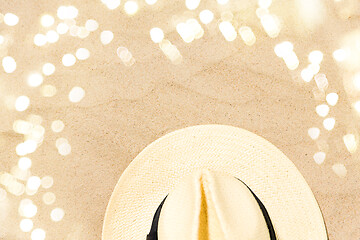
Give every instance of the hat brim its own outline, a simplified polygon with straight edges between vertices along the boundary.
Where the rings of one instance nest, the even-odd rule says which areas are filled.
[[[290,160],[275,146],[263,138],[246,130],[234,127],[221,125],[200,125],[175,131],[160,138],[149,145],[135,158],[123,173],[113,192],[106,210],[102,235],[103,240],[121,239],[126,240],[145,240],[150,229],[155,211],[164,198],[183,177],[199,169],[207,169],[227,173],[243,181],[258,197],[266,207],[274,227],[277,239],[283,240],[291,239],[295,240],[312,239],[323,240],[327,239],[325,224],[318,204],[310,188],[301,174]]]

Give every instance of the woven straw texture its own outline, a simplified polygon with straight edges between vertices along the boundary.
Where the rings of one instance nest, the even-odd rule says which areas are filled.
[[[116,239],[129,240],[144,240],[150,228],[153,216],[159,204],[164,198],[183,178],[196,170],[207,169],[226,173],[242,180],[261,199],[271,217],[278,240],[323,240],[328,239],[322,215],[314,196],[305,180],[295,166],[282,152],[269,142],[257,135],[243,129],[228,126],[216,125],[202,125],[187,128],[170,133],[153,142],[140,153],[123,173],[112,195],[105,215],[102,238],[104,240]]]

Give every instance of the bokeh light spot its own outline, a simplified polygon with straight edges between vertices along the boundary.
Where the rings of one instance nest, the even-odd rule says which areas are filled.
[[[294,48],[292,43],[288,41],[284,41],[284,42],[277,44],[274,49],[275,54],[279,57],[284,58],[284,57],[292,52],[293,52],[293,48]]]
[[[278,36],[280,32],[280,22],[276,15],[266,14],[260,18],[261,22],[262,25],[265,31],[268,35],[269,37],[274,38]]]
[[[4,20],[5,24],[7,24],[9,26],[14,26],[18,24],[19,20],[18,16],[14,15],[16,14],[10,13],[6,13],[4,16]]]
[[[17,145],[16,148],[16,154],[20,156],[23,156],[27,154],[26,147],[25,149],[25,144],[23,143],[21,143]]]
[[[33,127],[33,123],[32,125],[30,122],[18,119],[19,120],[15,120],[13,124],[13,129],[16,133],[25,134],[29,134]]]
[[[190,10],[194,10],[199,6],[200,2],[200,0],[185,0],[185,3],[186,7]]]
[[[26,232],[30,232],[32,230],[33,226],[33,221],[30,219],[22,219],[20,222],[20,227],[21,231]]]
[[[162,30],[162,29],[155,27],[150,30],[150,36],[153,42],[156,43],[160,43],[164,38],[164,34]]]
[[[35,87],[40,86],[43,82],[43,76],[39,73],[33,73],[29,75],[27,79],[27,82],[30,87]]]
[[[46,232],[42,229],[40,228],[36,228],[38,229],[34,229],[31,234],[31,240],[45,240],[46,236]]]
[[[71,152],[71,147],[69,143],[65,143],[61,144],[58,148],[58,151],[60,155],[65,156],[70,154]]]
[[[132,55],[130,51],[125,47],[118,47],[117,52],[117,54],[122,61],[126,66],[130,66],[134,64],[135,62],[135,60]]]
[[[54,43],[58,41],[59,39],[59,35],[56,31],[52,30],[48,31],[46,34],[46,38],[47,42],[52,43]]]
[[[76,57],[80,60],[85,60],[89,58],[90,57],[90,53],[88,49],[84,48],[80,48],[78,49],[77,49],[76,53]]]
[[[119,0],[101,0],[108,8],[108,9],[112,10],[115,9],[120,6],[121,1]]]
[[[250,27],[246,26],[242,26],[241,28],[240,26],[239,33],[240,35],[246,45],[251,46],[256,42],[256,38],[253,32]]]
[[[60,6],[57,11],[57,14],[59,18],[63,20],[68,19],[73,19],[77,17],[78,13],[78,9],[76,7],[72,6]]]
[[[75,25],[71,26],[70,25],[69,31],[70,35],[74,37],[78,36],[78,35],[80,32],[80,27]]]
[[[328,80],[325,74],[318,74],[314,77],[316,84],[321,91],[325,92],[328,87]]]
[[[318,152],[316,153],[315,153],[313,157],[315,162],[320,165],[321,164],[324,162],[326,156],[325,152]]]
[[[27,218],[31,218],[35,216],[37,212],[37,206],[33,204],[33,202],[29,199],[24,199],[20,201],[19,208],[19,212],[20,216],[26,217]]]
[[[347,149],[350,153],[355,153],[357,149],[357,142],[356,138],[354,134],[347,134],[343,136],[343,140],[345,145]]]
[[[69,66],[73,66],[76,62],[76,59],[74,55],[69,53],[67,54],[66,54],[62,57],[62,61],[63,65],[69,67]]]
[[[212,22],[214,18],[214,16],[213,12],[207,9],[200,11],[199,17],[200,21],[204,24],[208,24]]]
[[[332,106],[335,106],[337,103],[339,98],[337,93],[334,92],[332,93],[327,94],[326,99],[327,103]]]
[[[42,71],[44,75],[48,76],[52,75],[55,71],[55,66],[53,64],[49,63],[45,63],[42,68]]]
[[[301,71],[301,75],[302,79],[306,82],[310,82],[312,80],[313,76],[314,76],[312,72],[309,68],[306,68]]]
[[[266,9],[270,7],[272,3],[272,0],[258,0],[258,4],[260,8],[262,8]]]
[[[70,92],[68,97],[70,101],[76,103],[76,102],[80,102],[83,98],[85,96],[85,92],[83,88],[79,87],[73,87]]]
[[[43,202],[47,205],[50,205],[54,203],[56,199],[56,197],[54,193],[50,192],[46,192],[46,194],[45,192],[42,198]]]
[[[23,170],[26,170],[30,168],[32,164],[32,162],[30,158],[26,157],[21,157],[18,162],[18,167]]]
[[[235,40],[237,36],[237,31],[236,33],[235,29],[231,23],[227,21],[224,21],[219,24],[219,28],[221,32],[227,41],[233,41]]]
[[[44,176],[41,180],[41,186],[46,189],[48,189],[48,188],[52,187],[54,181],[52,177],[50,176]]]
[[[65,214],[63,209],[59,208],[56,208],[52,210],[50,215],[52,220],[56,222],[61,221],[63,218]]]
[[[56,94],[57,90],[55,86],[51,85],[43,85],[41,88],[41,92],[42,96],[47,97],[52,97]]]
[[[124,8],[125,12],[129,15],[133,15],[137,13],[138,9],[138,5],[136,1],[135,1],[129,0],[131,1],[127,1],[124,5]]]
[[[333,129],[335,125],[335,121],[336,122],[334,118],[330,117],[331,118],[327,118],[323,120],[323,125],[325,129],[329,131]]]
[[[323,53],[321,51],[317,50],[310,52],[309,56],[308,57],[309,62],[316,64],[320,64],[322,62],[323,58]]]
[[[36,150],[37,146],[37,142],[36,141],[32,139],[29,139],[27,140],[23,143],[26,151],[28,153],[26,154],[32,153]]]
[[[30,99],[26,96],[20,96],[16,99],[15,104],[15,108],[16,110],[22,112],[20,111],[24,111],[29,107],[30,103]]]
[[[256,10],[256,14],[259,19],[260,19],[266,15],[270,14],[269,13],[269,10],[266,8],[257,8]]]
[[[68,140],[65,138],[59,138],[57,139],[55,144],[57,148],[61,147],[59,146],[65,143],[68,143]]]
[[[41,25],[44,27],[49,27],[53,25],[55,21],[54,19],[55,18],[50,15],[46,14],[47,15],[43,15],[41,18]]]
[[[319,137],[320,133],[320,129],[316,127],[311,127],[313,128],[309,128],[308,131],[308,135],[309,135],[311,139],[315,140]]]
[[[324,117],[328,115],[330,109],[328,105],[324,104],[322,104],[317,106],[316,107],[316,112],[319,116]]]
[[[315,64],[311,63],[313,64],[309,64],[307,68],[308,70],[309,68],[309,70],[313,76],[318,73],[319,73],[320,67],[320,65],[319,64]]]
[[[44,46],[47,42],[47,37],[43,34],[36,34],[34,37],[34,44],[37,46]]]
[[[29,116],[28,114],[27,120],[31,123],[35,125],[41,125],[41,124],[43,120],[41,116],[39,115],[34,114],[30,114]]]
[[[346,167],[342,164],[340,163],[336,163],[338,164],[334,164],[332,167],[332,171],[333,170],[335,174],[342,178],[343,178],[347,175],[347,171]]]
[[[3,68],[6,73],[11,73],[15,71],[17,66],[16,61],[11,56],[7,56],[2,59],[2,64]]]
[[[346,50],[342,49],[337,49],[339,50],[335,50],[332,55],[333,55],[333,57],[337,62],[341,62],[345,61],[347,57],[347,53]]]
[[[61,132],[64,128],[65,127],[64,123],[60,120],[56,120],[52,122],[51,127],[52,130],[57,133]]]
[[[108,44],[113,40],[114,36],[114,35],[111,31],[107,30],[106,30],[102,32],[101,31],[100,38],[101,42],[103,45],[107,45]]]
[[[299,65],[299,61],[296,54],[294,52],[290,52],[292,53],[285,55],[283,59],[284,59],[286,66],[291,70],[296,70]]]
[[[31,190],[36,190],[40,187],[41,183],[41,179],[37,176],[31,176],[27,181],[27,188],[29,188]]]
[[[153,5],[158,1],[156,0],[145,0],[145,2],[149,5]]]
[[[82,39],[87,38],[85,37],[89,36],[90,32],[84,27],[80,27],[77,33],[77,36]]]
[[[354,107],[357,112],[360,113],[360,101],[357,101],[354,103]]]
[[[69,26],[64,23],[60,23],[57,25],[56,32],[57,30],[58,34],[62,34],[60,35],[67,33],[69,29]]]
[[[98,29],[99,25],[97,21],[93,19],[90,19],[86,21],[85,26],[86,29],[91,32],[96,31]]]

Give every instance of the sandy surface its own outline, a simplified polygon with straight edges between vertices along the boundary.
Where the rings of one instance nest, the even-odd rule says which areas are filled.
[[[0,57],[7,55],[13,56],[17,63],[17,70],[10,74],[0,70],[0,171],[9,172],[17,164],[16,145],[25,140],[23,136],[14,132],[12,126],[15,119],[26,119],[29,114],[37,114],[43,118],[41,125],[46,129],[43,142],[34,153],[28,155],[32,160],[31,174],[41,177],[51,175],[55,184],[49,189],[40,188],[34,196],[7,194],[7,199],[0,204],[0,239],[30,239],[30,233],[22,233],[18,225],[22,218],[18,213],[19,200],[30,197],[39,209],[33,218],[34,228],[44,228],[48,239],[100,239],[105,210],[113,189],[121,174],[135,156],[147,145],[161,136],[174,130],[193,125],[214,123],[231,125],[247,129],[269,140],[291,159],[305,178],[313,191],[323,213],[331,240],[358,239],[360,235],[360,167],[358,153],[350,154],[344,145],[343,136],[358,129],[358,117],[351,107],[351,101],[343,85],[343,69],[336,64],[331,55],[334,50],[340,47],[342,36],[359,26],[359,12],[352,13],[346,21],[337,14],[340,7],[329,0],[324,4],[322,22],[306,24],[299,14],[293,1],[274,0],[270,10],[282,20],[282,30],[277,38],[268,38],[255,14],[256,4],[245,1],[231,8],[239,25],[249,25],[253,30],[258,41],[252,46],[246,46],[239,37],[234,42],[227,42],[219,31],[215,21],[207,26],[203,25],[205,33],[203,37],[186,44],[177,33],[174,24],[175,20],[196,17],[201,9],[208,8],[214,12],[216,20],[227,7],[219,7],[215,1],[203,1],[197,9],[188,13],[182,0],[172,3],[161,0],[153,6],[146,5],[144,1],[139,1],[139,12],[130,18],[123,11],[124,0],[118,8],[112,11],[99,1],[10,1],[0,0],[0,13],[13,12],[21,19],[13,28],[0,22],[0,34],[9,38],[6,48],[1,48]],[[36,33],[46,33],[47,29],[40,25],[40,16],[45,13],[55,16],[59,6],[73,4],[80,10],[75,22],[82,27],[89,17],[98,21],[99,29],[83,39],[66,34],[61,36],[58,42],[40,47],[34,45],[33,38]],[[339,93],[339,103],[330,109],[329,115],[337,120],[333,131],[326,131],[322,125],[323,118],[316,114],[315,107],[325,101],[314,97],[313,90],[316,86],[314,80],[306,84],[300,77],[301,70],[308,65],[307,55],[314,50],[320,50],[325,54],[320,71],[326,74],[329,81],[328,92]],[[54,74],[44,78],[44,84],[56,85],[57,95],[47,99],[40,94],[40,87],[32,88],[26,85],[26,78],[31,71],[40,71],[45,62],[51,62],[57,67]],[[163,28],[166,38],[176,45],[183,58],[181,64],[175,65],[164,55],[158,45],[150,41],[149,30],[154,27]],[[282,60],[274,54],[274,45],[285,40],[291,41],[301,64],[296,70],[290,71]],[[74,53],[81,47],[89,48],[91,55],[86,61],[77,61],[74,66],[66,67],[60,62],[64,53]],[[26,94],[32,103],[24,113],[8,109],[5,99],[9,96],[15,97]],[[116,54],[118,46],[126,46],[135,58],[135,64],[129,67],[124,65]],[[59,154],[54,142],[60,137],[67,138],[71,146],[71,153],[65,157]],[[68,101],[68,93],[75,86],[81,86],[87,94],[78,104]],[[61,222],[51,222],[50,213],[55,206],[64,209],[65,215]],[[100,33],[105,30],[113,30],[114,38],[110,44],[103,46],[100,41]],[[345,165],[348,174],[342,178],[335,174],[331,167],[338,162]],[[54,192],[57,200],[51,205],[45,205],[42,201],[43,194],[48,191]],[[62,132],[56,133],[51,130],[51,123],[59,118],[66,125]],[[313,159],[313,154],[321,150],[327,153],[324,163],[318,166]],[[317,127],[321,130],[319,140],[313,141],[307,134],[309,127]],[[54,29],[61,21],[56,16]]]

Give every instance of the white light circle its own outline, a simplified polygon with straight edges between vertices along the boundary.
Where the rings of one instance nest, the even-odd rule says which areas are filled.
[[[58,41],[59,39],[59,35],[56,31],[52,30],[48,31],[46,34],[46,38],[47,42],[52,43],[54,43]]]
[[[40,187],[41,183],[41,179],[37,176],[31,176],[27,181],[27,188],[29,188],[31,190],[36,190]]]
[[[29,107],[30,103],[30,99],[26,96],[20,96],[16,99],[15,104],[15,108],[16,110],[22,112],[20,111],[24,111]]]
[[[90,53],[88,49],[84,48],[79,48],[76,52],[76,54],[75,54],[78,59],[81,60],[85,60],[90,57]]]
[[[100,38],[101,42],[103,45],[107,45],[108,44],[113,40],[114,36],[114,35],[111,31],[107,30],[106,30],[102,32],[101,31]]]
[[[52,75],[55,71],[55,66],[53,64],[49,63],[45,63],[42,68],[42,70],[43,74],[47,76]]]
[[[63,65],[69,67],[69,66],[73,66],[76,62],[76,59],[74,55],[72,54],[65,54],[62,59],[62,61]]]
[[[33,223],[31,219],[22,219],[20,222],[20,227],[21,231],[25,232],[29,232],[31,231],[33,227]]]
[[[150,30],[150,36],[153,42],[156,43],[160,43],[164,38],[164,34],[162,30],[162,29],[155,27]]]
[[[2,59],[2,64],[3,68],[6,73],[11,73],[15,71],[17,66],[16,61],[14,60],[15,59],[9,56],[7,56]]]
[[[34,229],[31,234],[31,240],[44,240],[46,236],[46,232],[42,229],[40,228],[36,228],[38,229]]]
[[[37,46],[44,46],[47,42],[47,37],[43,34],[36,34],[34,37],[34,44]]]
[[[52,122],[51,127],[52,130],[57,133],[61,132],[64,128],[65,127],[64,123],[60,120],[56,120]]]
[[[4,20],[5,24],[7,24],[9,26],[14,26],[18,24],[19,20],[18,16],[14,15],[16,14],[10,13],[6,13],[4,16]]]
[[[56,208],[52,210],[50,215],[52,220],[55,222],[58,222],[62,220],[65,214],[63,209],[59,208]]]
[[[213,21],[214,17],[214,15],[212,11],[206,9],[206,10],[201,11],[199,15],[200,21],[204,24],[208,24]]]
[[[56,29],[56,31],[60,34],[64,34],[68,32],[69,28],[69,26],[64,23],[59,23]]]
[[[60,155],[65,156],[70,154],[71,152],[71,145],[68,143],[64,143],[62,144],[58,147],[58,151]]]
[[[79,87],[73,87],[70,92],[69,95],[69,100],[72,102],[77,103],[75,102],[80,102],[83,98],[85,96],[85,92],[83,88]]]
[[[332,106],[335,106],[337,104],[339,97],[337,93],[334,92],[332,93],[327,94],[326,99],[327,103]]]
[[[86,29],[91,32],[94,31],[96,31],[98,29],[99,25],[97,21],[92,19],[90,19],[86,21],[85,26]]]
[[[310,62],[314,64],[320,64],[322,62],[323,58],[323,53],[321,52],[322,51],[317,50],[310,52],[310,53],[308,57],[309,62]]]
[[[131,1],[127,1],[124,5],[124,8],[125,12],[129,15],[134,15],[138,10],[138,6],[137,2],[130,0]]]
[[[41,18],[41,25],[44,27],[49,27],[53,25],[55,21],[54,19],[55,18],[50,15],[46,14],[47,15],[43,15]]]
[[[30,159],[26,157],[21,157],[18,162],[18,167],[23,170],[26,170],[30,168],[32,164],[32,163],[31,159]]]
[[[158,1],[156,0],[145,0],[145,2],[149,5],[153,5]]]
[[[29,86],[34,87],[40,86],[43,82],[43,76],[39,73],[33,73],[29,75],[27,79],[27,82]]]

